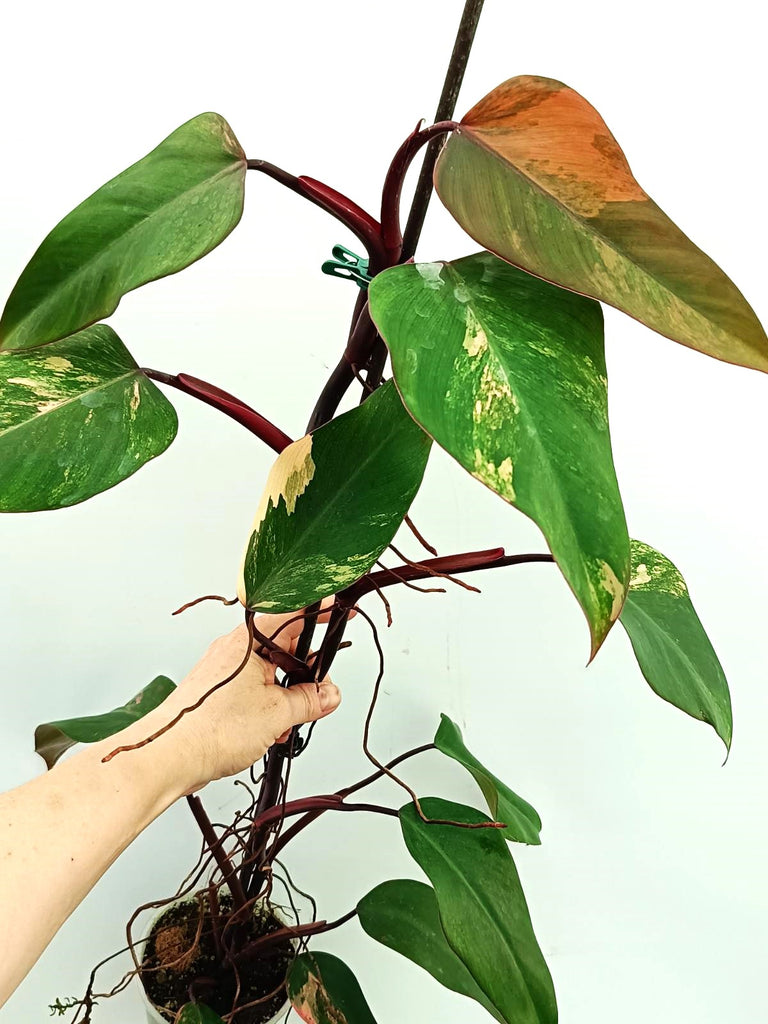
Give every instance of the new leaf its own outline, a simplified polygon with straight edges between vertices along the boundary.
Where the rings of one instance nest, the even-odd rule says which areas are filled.
[[[559,566],[585,612],[590,627],[593,656],[621,611],[629,578],[629,540],[613,464],[608,423],[602,313],[598,303],[554,287],[511,266],[489,253],[480,253],[454,262],[397,266],[378,275],[370,285],[371,313],[391,353],[395,380],[407,407],[418,423],[470,473],[532,519],[540,527]]]
[[[441,713],[441,722],[434,739],[437,749],[461,764],[468,770],[480,787],[494,820],[506,823],[506,828],[501,832],[507,840],[534,845],[540,845],[541,819],[534,808],[510,789],[486,768],[466,747],[460,729],[447,715]]]
[[[215,113],[204,113],[182,125],[149,154],[103,186],[67,216],[47,236],[23,272],[6,304],[0,323],[0,349],[15,350],[35,347],[60,339],[112,314],[124,294],[150,281],[179,271],[215,248],[234,229],[242,214],[246,162],[244,153],[226,121]]]
[[[444,146],[435,169],[436,188],[444,204],[473,239],[511,263],[562,286],[607,302],[675,341],[726,361],[768,372],[768,338],[748,303],[730,279],[656,205],[634,179],[624,155],[597,111],[581,96],[557,80],[522,75],[502,83],[471,109]]]

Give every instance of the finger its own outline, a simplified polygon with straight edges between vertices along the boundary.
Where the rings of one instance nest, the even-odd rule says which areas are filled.
[[[281,691],[285,697],[285,703],[289,726],[298,725],[314,721],[324,717],[331,713],[339,704],[341,700],[341,695],[337,686],[328,680],[319,684],[311,683],[299,684]]]

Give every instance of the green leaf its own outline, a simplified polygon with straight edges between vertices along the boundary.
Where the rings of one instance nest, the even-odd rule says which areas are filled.
[[[441,924],[436,896],[433,889],[423,883],[411,880],[391,880],[381,884],[362,898],[357,907],[360,922],[365,931],[373,938],[404,956],[423,968],[445,987],[476,1000],[499,1021],[505,1020],[476,982],[463,962],[449,945]]]
[[[690,600],[686,584],[678,569],[662,554],[646,544],[632,540],[632,577],[629,591],[620,620],[627,632],[643,675],[651,687],[659,696],[693,717],[711,725],[729,750],[732,736],[732,710],[727,680],[716,654]]]
[[[77,743],[93,743],[113,735],[143,717],[158,706],[175,689],[175,685],[168,677],[160,675],[155,678],[124,705],[103,714],[50,722],[39,725],[35,731],[35,750],[45,761],[50,770],[65,751]]]
[[[103,186],[67,216],[48,235],[23,272],[8,301],[0,323],[0,349],[26,349],[55,341],[112,314],[124,294],[150,281],[179,271],[215,248],[235,228],[242,214],[246,162],[244,153],[226,121],[215,113],[204,113],[182,125],[149,154]]]
[[[446,715],[441,713],[441,722],[434,739],[437,749],[465,766],[478,783],[494,820],[506,823],[506,828],[500,833],[508,840],[534,845],[540,844],[541,820],[534,808],[511,790],[478,761],[465,745],[459,727]]]
[[[671,339],[725,361],[768,371],[768,338],[745,298],[716,264],[686,237],[636,183],[623,153],[597,111],[578,94],[559,81],[525,75],[505,81],[470,110],[442,149],[434,175],[440,198],[460,224],[476,241],[510,262],[556,284],[609,303]]]
[[[287,977],[288,994],[293,1006],[300,1018],[308,1024],[376,1024],[357,980],[349,968],[338,958],[328,953],[311,951],[301,954],[293,961]]]
[[[190,1002],[183,1006],[175,1017],[174,1024],[224,1024],[221,1017],[206,1005],[202,1003],[194,1003]]]
[[[629,540],[613,464],[607,414],[607,389],[601,308],[594,301],[563,291],[513,268],[489,253],[480,253],[454,262],[397,266],[378,275],[370,285],[371,313],[391,353],[395,381],[405,404],[418,423],[470,473],[532,519],[541,528],[555,558],[590,623],[593,657],[622,608],[629,577]]]
[[[76,504],[122,481],[166,449],[176,435],[177,419],[173,406],[143,374],[117,335],[108,326],[101,324],[35,352],[0,354],[0,512],[40,511]]]
[[[294,611],[349,586],[367,572],[394,536],[421,483],[431,442],[407,414],[392,383],[387,383],[357,407],[287,447],[276,460],[268,479],[242,563],[238,591],[241,602],[251,609],[274,612]]]
[[[557,1019],[556,1001],[551,978],[535,937],[517,872],[507,844],[497,828],[470,828],[424,823],[410,802],[400,810],[401,827],[408,850],[430,879],[436,894],[442,926],[447,940],[507,1024],[554,1024]],[[473,824],[490,820],[473,808],[435,798],[421,800],[422,809],[428,817]]]

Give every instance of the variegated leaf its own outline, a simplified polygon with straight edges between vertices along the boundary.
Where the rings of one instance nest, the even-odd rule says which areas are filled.
[[[212,250],[232,231],[242,216],[246,158],[228,123],[216,113],[204,113],[183,124],[150,153],[99,189],[62,220],[45,239],[18,280],[0,320],[0,349],[10,350],[27,349],[58,340],[112,314],[123,295],[145,283],[179,271]]]
[[[0,353],[0,512],[39,511],[73,505],[118,484],[165,450],[176,435],[177,423],[176,411],[157,387],[146,378],[112,328],[101,324],[39,350],[25,353]]]
[[[293,1007],[301,1019],[308,1024],[376,1024],[357,980],[349,968],[340,959],[328,953],[311,951],[298,955],[290,967],[287,979],[287,989]]]
[[[469,111],[442,150],[434,175],[439,196],[471,237],[506,260],[551,282],[614,305],[667,337],[725,361],[768,371],[768,338],[745,298],[718,266],[691,241],[646,194],[634,178],[625,157],[600,115],[584,98],[558,80],[523,75],[502,83]]]
[[[531,518],[541,529],[560,568],[588,618],[594,655],[621,611],[629,578],[629,539],[612,458],[607,409],[607,390],[602,313],[598,303],[544,283],[488,253],[480,253],[453,262],[396,266],[378,275],[369,285],[371,314],[390,350],[395,380],[408,410],[419,424],[471,474]]]
[[[242,563],[238,591],[241,602],[251,609],[280,613],[300,609],[355,582],[371,567],[397,531],[421,483],[431,442],[406,412],[392,382],[377,390],[366,402],[288,446],[276,460],[268,479]]]
[[[685,580],[672,562],[649,545],[632,540],[632,577],[629,591],[620,620],[627,632],[643,675],[651,687],[659,696],[693,717],[711,725],[729,750],[732,736],[732,711],[728,684],[720,662],[691,602]]]

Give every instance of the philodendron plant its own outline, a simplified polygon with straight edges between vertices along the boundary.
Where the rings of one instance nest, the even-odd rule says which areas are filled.
[[[345,624],[354,609],[369,626],[383,665],[382,647],[365,605],[391,587],[497,570],[531,560],[555,562],[587,619],[593,658],[617,620],[627,632],[642,674],[659,697],[714,728],[728,749],[733,729],[725,676],[673,562],[646,541],[629,538],[611,452],[601,302],[616,307],[673,341],[725,362],[768,371],[768,339],[748,303],[724,272],[675,226],[636,181],[616,140],[590,102],[559,81],[525,75],[505,80],[455,122],[449,104],[433,125],[413,131],[395,154],[385,177],[378,219],[326,184],[247,157],[230,126],[218,113],[197,115],[66,216],[44,240],[15,285],[0,321],[0,509],[6,513],[54,510],[82,502],[128,478],[171,445],[177,414],[159,384],[182,390],[233,418],[278,452],[234,577],[250,645],[280,669],[282,686],[324,678],[343,644]],[[332,794],[288,795],[285,781],[291,759],[306,752],[311,729],[270,750],[253,804],[228,828],[213,828],[198,797],[188,797],[214,871],[199,891],[220,955],[204,979],[188,978],[190,997],[172,1010],[179,1022],[258,1021],[275,1010],[219,999],[233,973],[248,972],[289,943],[275,1005],[287,996],[302,1019],[315,1024],[372,1024],[374,1017],[350,968],[316,944],[322,932],[346,922],[393,949],[506,1024],[555,1024],[557,1013],[554,986],[537,941],[514,861],[515,843],[539,844],[541,822],[534,807],[493,774],[494,751],[475,757],[454,721],[442,714],[432,741],[382,766],[367,745],[381,671],[363,730],[363,747],[375,771]],[[337,245],[323,271],[349,280],[358,297],[340,362],[320,391],[304,437],[292,440],[240,398],[193,376],[140,367],[106,320],[127,292],[186,267],[223,242],[241,219],[248,171],[265,173],[338,219],[359,238],[365,258]],[[242,927],[251,907],[270,905],[278,855],[321,814],[338,809],[388,813],[399,820],[393,829],[430,882],[387,878],[339,921],[296,919],[255,940]],[[404,521],[428,549],[408,515],[434,444],[541,529],[549,552],[511,555],[500,548],[430,557],[385,568],[380,561]],[[384,774],[394,779],[401,760],[435,748],[473,775],[486,811],[413,791],[400,811],[348,799]],[[175,685],[160,675],[123,706],[100,716],[45,723],[36,731],[36,748],[50,767],[72,744],[104,739],[157,706]],[[442,202],[480,249],[456,261],[413,262],[433,175]],[[259,612],[296,613],[305,623],[294,655],[259,630]],[[399,198],[407,169],[426,144],[425,171],[403,236]],[[321,600],[332,597],[330,620],[313,655],[309,653]],[[82,999],[52,1006],[90,1021],[93,985]],[[448,79],[455,97],[470,44],[456,49]],[[342,397],[359,384],[360,404],[337,416]],[[477,2],[468,4],[465,22],[480,13]]]

